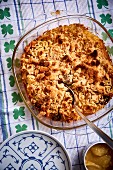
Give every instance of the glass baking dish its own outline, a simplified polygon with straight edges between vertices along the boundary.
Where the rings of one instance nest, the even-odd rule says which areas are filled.
[[[113,40],[109,33],[108,32],[103,26],[103,25],[96,20],[90,17],[83,15],[70,15],[60,16],[60,17],[56,15],[56,17],[40,24],[31,29],[21,37],[14,50],[13,54],[12,63],[12,67],[14,76],[17,86],[18,89],[25,104],[30,111],[31,113],[38,121],[47,126],[55,129],[59,129],[66,130],[76,128],[85,125],[85,123],[83,120],[75,121],[69,122],[71,123],[56,121],[50,120],[50,119],[43,116],[41,116],[38,114],[38,110],[33,106],[29,99],[24,86],[21,79],[20,60],[21,56],[24,51],[25,46],[30,43],[33,39],[37,38],[37,36],[41,35],[46,31],[57,27],[60,25],[67,25],[75,23],[79,23],[84,24],[84,26],[88,28],[92,33],[96,35],[100,38],[103,39],[103,35],[106,35],[107,37],[107,41],[103,40],[108,50],[109,53],[110,49],[110,48],[113,42]],[[94,114],[92,115],[86,116],[92,121],[96,121],[101,119],[101,121],[100,121],[102,126],[107,123],[108,120],[102,119],[106,114],[111,113],[109,112],[113,110],[113,97],[105,107]],[[111,53],[110,56],[113,62],[113,57]]]

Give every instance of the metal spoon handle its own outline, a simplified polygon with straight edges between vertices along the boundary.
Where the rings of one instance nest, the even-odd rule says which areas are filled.
[[[64,84],[68,89],[71,94],[73,99],[72,104],[76,110],[76,111],[79,115],[86,123],[95,133],[99,136],[108,144],[111,149],[113,149],[113,140],[100,129],[93,123],[82,114],[78,109],[76,105],[76,98],[73,90],[64,82],[63,81]]]
[[[113,140],[100,129],[93,123],[82,114],[78,109],[74,103],[74,106],[76,110],[79,115],[88,125],[94,132],[98,135],[108,144],[111,149],[113,149]]]

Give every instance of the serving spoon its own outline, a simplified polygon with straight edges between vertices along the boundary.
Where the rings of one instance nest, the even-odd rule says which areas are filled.
[[[64,84],[68,89],[68,90],[71,94],[73,99],[72,104],[74,107],[79,116],[83,119],[90,128],[100,137],[107,143],[112,150],[113,150],[113,140],[105,133],[92,122],[86,117],[85,118],[84,114],[79,111],[76,105],[76,98],[74,92],[69,86],[70,85],[68,85],[64,82],[61,83],[65,83]]]

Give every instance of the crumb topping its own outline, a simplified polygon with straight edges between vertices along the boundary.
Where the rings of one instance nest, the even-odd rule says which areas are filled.
[[[75,94],[76,98],[76,103],[80,110],[86,115],[92,114],[104,107],[113,96],[113,67],[112,62],[109,56],[105,46],[102,40],[98,37],[92,33],[88,31],[88,29],[81,24],[72,24],[68,25],[60,26],[51,30],[44,32],[42,36],[40,36],[25,47],[24,52],[21,57],[21,69],[22,79],[26,89],[28,95],[33,105],[37,107],[41,115],[45,116],[57,121],[64,121],[79,120],[80,118],[76,112],[72,105],[72,97],[67,88],[61,81],[66,82],[73,90]]]

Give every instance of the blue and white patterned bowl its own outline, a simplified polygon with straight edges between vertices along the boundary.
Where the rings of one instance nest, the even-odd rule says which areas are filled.
[[[38,131],[28,131],[20,133],[19,133],[13,136],[12,136],[5,141],[4,142],[0,147],[0,170],[71,170],[71,163],[68,155],[62,144],[55,138],[52,136],[44,132]]]

